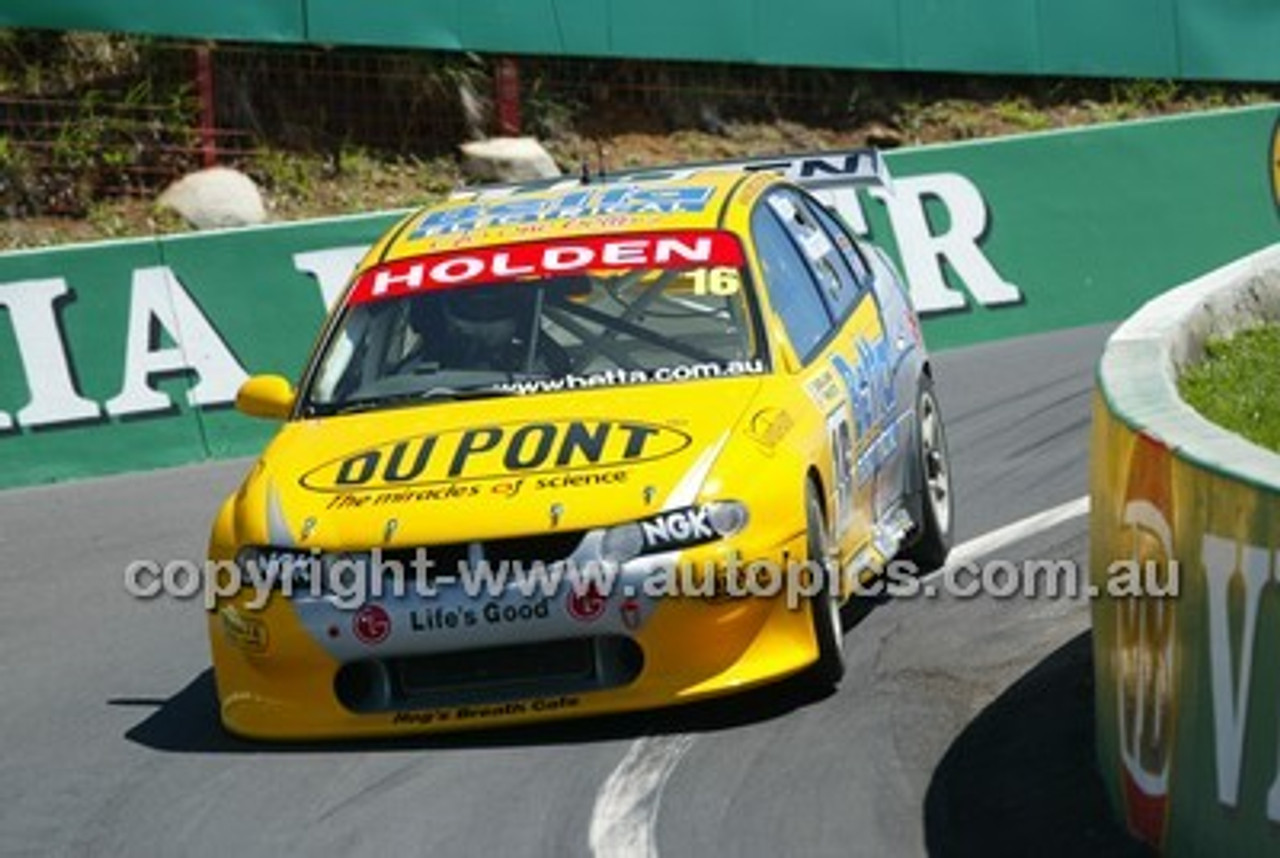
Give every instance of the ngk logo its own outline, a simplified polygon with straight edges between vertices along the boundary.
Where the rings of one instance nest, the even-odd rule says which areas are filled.
[[[646,545],[652,548],[658,548],[678,544],[694,543],[714,539],[716,534],[708,521],[708,511],[704,508],[688,508],[659,515],[640,524]]]

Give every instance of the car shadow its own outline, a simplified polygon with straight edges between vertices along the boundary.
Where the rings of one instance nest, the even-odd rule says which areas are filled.
[[[107,702],[113,705],[131,706],[155,705],[155,711],[125,733],[125,738],[153,750],[182,753],[359,752],[583,744],[668,734],[713,732],[777,718],[826,698],[831,692],[817,690],[799,680],[786,680],[730,697],[649,711],[569,719],[553,722],[441,734],[380,739],[286,742],[241,739],[225,730],[219,719],[212,670],[206,670],[170,699],[159,701],[116,699]]]
[[[292,742],[245,740],[230,733],[220,723],[212,669],[207,669],[169,699],[117,698],[107,701],[110,706],[155,708],[146,718],[127,731],[124,738],[153,750],[182,753],[356,752],[584,744],[659,735],[714,732],[771,720],[827,699],[835,692],[813,687],[801,675],[723,698],[639,712],[578,718],[544,723],[449,733],[379,739],[314,742]],[[860,600],[843,611],[846,633],[871,614],[882,601]]]
[[[1091,637],[1086,631],[1055,651],[984,709],[953,742],[932,776],[925,800],[925,834],[929,854],[938,858],[957,856],[1090,856],[1094,858],[1145,858],[1156,854],[1132,838],[1113,816],[1095,762],[1095,726]]]

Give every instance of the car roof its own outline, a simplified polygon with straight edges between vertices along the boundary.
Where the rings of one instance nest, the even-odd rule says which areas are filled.
[[[738,186],[754,175],[763,185],[782,180],[774,174],[751,174],[728,168],[628,176],[619,180],[598,180],[587,183],[571,178],[522,186],[498,186],[482,188],[445,203],[426,207],[409,216],[379,250],[377,262],[389,262],[430,254],[547,239],[572,238],[587,235],[616,234],[721,228],[723,208]]]

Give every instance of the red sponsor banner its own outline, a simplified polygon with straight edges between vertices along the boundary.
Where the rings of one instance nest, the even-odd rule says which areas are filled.
[[[351,292],[348,303],[357,304],[423,292],[452,289],[464,286],[543,279],[587,272],[644,268],[669,269],[699,267],[741,266],[744,260],[739,240],[728,232],[703,230],[592,236],[468,249],[399,260],[373,268],[361,275]]]

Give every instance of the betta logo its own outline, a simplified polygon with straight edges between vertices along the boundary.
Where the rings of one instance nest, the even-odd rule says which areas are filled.
[[[1174,693],[1177,674],[1175,599],[1130,598],[1118,601],[1116,616],[1116,693],[1124,801],[1128,826],[1133,833],[1159,849],[1169,814],[1170,773],[1176,712]],[[1139,435],[1132,453],[1118,546],[1131,552],[1131,558],[1145,568],[1154,568],[1167,581],[1173,556],[1171,462],[1169,450],[1148,437]]]

